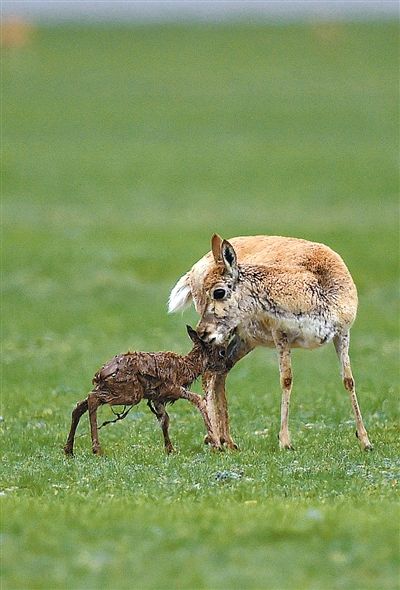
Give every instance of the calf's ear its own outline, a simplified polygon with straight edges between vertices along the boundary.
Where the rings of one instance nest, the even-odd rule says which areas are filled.
[[[191,340],[195,343],[199,342],[200,339],[197,333],[191,326],[187,325],[186,326],[187,332]]]
[[[238,274],[238,269],[237,258],[236,253],[232,245],[226,240],[222,241],[221,249],[222,259],[224,263],[226,270],[230,274],[234,281],[236,281]]]

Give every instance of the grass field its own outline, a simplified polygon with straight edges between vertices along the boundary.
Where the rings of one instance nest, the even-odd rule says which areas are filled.
[[[3,52],[3,231],[1,484],[3,589],[150,589],[391,590],[399,587],[399,481],[397,268],[398,42],[394,23],[280,26],[214,26],[71,27],[38,29],[30,46]],[[361,407],[375,450],[368,455],[359,451],[349,401],[341,383],[333,347],[310,352],[295,350],[291,429],[296,452],[279,452],[277,445],[280,396],[278,372],[274,351],[258,349],[233,369],[227,382],[232,432],[241,452],[213,453],[202,444],[203,430],[200,417],[183,401],[171,408],[171,437],[179,451],[166,458],[158,426],[145,405],[134,408],[127,419],[100,432],[105,456],[92,457],[86,418],[79,427],[75,460],[65,460],[62,451],[74,403],[87,395],[94,372],[112,355],[129,349],[187,351],[190,345],[183,325],[197,322],[195,311],[168,317],[165,302],[177,278],[208,249],[212,232],[227,236],[258,233],[292,235],[327,243],[343,255],[358,285],[361,309],[352,333],[352,360]],[[103,408],[100,420],[110,417],[110,409]]]

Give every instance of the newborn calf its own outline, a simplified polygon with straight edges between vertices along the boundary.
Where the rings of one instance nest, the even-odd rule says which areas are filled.
[[[185,357],[172,352],[130,352],[116,356],[102,367],[95,375],[92,382],[95,386],[86,399],[78,403],[72,413],[72,423],[64,451],[66,455],[73,455],[73,448],[76,429],[82,415],[89,410],[93,454],[102,451],[98,439],[97,410],[100,405],[136,405],[143,399],[148,400],[149,407],[157,417],[162,429],[166,451],[169,453],[174,450],[168,435],[169,417],[164,406],[181,398],[186,399],[195,405],[202,415],[207,431],[208,440],[216,447],[220,447],[219,441],[214,435],[206,409],[205,401],[201,396],[188,390],[196,378],[207,370],[224,374],[227,370],[226,348],[222,346],[213,346],[202,341],[195,330],[187,326],[188,334],[194,344],[193,348]]]

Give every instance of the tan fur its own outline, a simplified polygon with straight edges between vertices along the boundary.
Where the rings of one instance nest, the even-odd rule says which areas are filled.
[[[237,361],[256,346],[274,346],[279,352],[282,395],[282,420],[279,438],[282,447],[291,448],[291,443],[287,424],[292,381],[290,351],[293,346],[312,349],[334,340],[341,363],[343,378],[349,377],[350,363],[348,358],[349,330],[356,316],[358,302],[356,288],[349,272],[341,257],[327,246],[301,239],[276,236],[243,236],[225,240],[214,234],[211,245],[211,251],[196,263],[180,282],[180,288],[185,296],[185,303],[192,298],[201,319],[198,325],[199,335],[219,345],[234,337],[233,362]],[[221,437],[230,446],[235,446],[229,434],[226,409],[214,400],[225,396],[223,384],[218,380],[219,395],[210,380],[205,379],[205,389],[208,393],[210,417],[216,430],[222,431]],[[371,448],[357,403],[354,386],[350,394],[356,419],[358,436],[364,448]],[[226,295],[220,300],[213,297],[217,289],[223,289]],[[175,310],[173,289],[170,300],[170,311]]]
[[[238,263],[247,266],[248,270],[254,269],[252,281],[259,292],[267,291],[281,309],[293,313],[310,313],[321,303],[312,288],[319,289],[329,298],[330,311],[340,323],[350,327],[355,318],[357,310],[357,295],[356,288],[350,274],[341,257],[327,246],[300,239],[271,236],[251,236],[233,238],[229,240],[237,255]],[[190,270],[190,285],[196,309],[203,314],[206,303],[206,297],[212,288],[219,280],[224,281],[225,268],[222,263],[216,264],[209,252]]]

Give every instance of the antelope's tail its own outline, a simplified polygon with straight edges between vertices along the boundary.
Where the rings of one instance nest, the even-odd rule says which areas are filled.
[[[182,276],[173,288],[170,294],[168,302],[168,313],[174,313],[172,312],[182,311],[191,304],[192,300],[192,296],[190,284],[190,272],[188,272]]]

